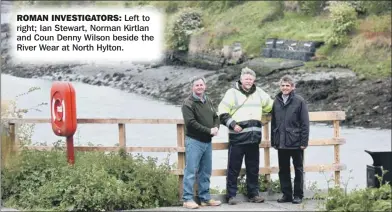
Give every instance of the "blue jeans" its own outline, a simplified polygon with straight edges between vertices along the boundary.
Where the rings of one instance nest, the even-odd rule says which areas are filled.
[[[198,185],[198,196],[201,202],[205,202],[211,200],[210,193],[210,180],[212,169],[212,143],[205,143],[186,136],[185,139],[185,145],[186,163],[184,171],[183,188],[183,198],[184,202],[193,200],[193,188],[195,181],[195,177],[197,173]]]

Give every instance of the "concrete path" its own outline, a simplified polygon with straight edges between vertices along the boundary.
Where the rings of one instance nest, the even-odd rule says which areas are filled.
[[[7,208],[1,207],[1,210],[0,211],[20,211],[15,209],[9,208]]]
[[[225,203],[220,206],[216,207],[201,207],[197,209],[186,209],[181,206],[173,207],[165,207],[149,209],[145,209],[131,210],[132,211],[317,211],[321,209],[319,205],[320,201],[314,200],[305,200],[302,204],[298,204],[298,205],[290,203],[278,203],[275,201],[267,201],[263,203],[256,203],[242,202],[236,205],[229,205]]]
[[[147,209],[143,209],[127,210],[128,211],[315,211],[322,210],[321,206],[322,200],[316,200],[310,199],[316,194],[313,192],[308,190],[304,190],[305,198],[301,204],[283,203],[278,203],[277,201],[281,196],[281,194],[269,194],[266,192],[260,194],[267,200],[263,203],[250,203],[247,201],[247,197],[241,194],[237,195],[237,200],[241,202],[236,205],[228,205],[226,201],[225,196],[221,194],[216,195],[216,194],[211,195],[212,198],[218,200],[222,201],[223,205],[216,207],[201,207],[197,209],[187,209],[182,207],[182,205],[171,207],[164,207]]]
[[[319,205],[320,201],[314,200],[304,200],[302,204],[297,205],[290,203],[278,203],[275,201],[267,201],[263,203],[256,203],[242,202],[236,205],[229,205],[225,203],[220,206],[216,207],[202,207],[193,210],[184,208],[182,206],[170,207],[165,207],[148,209],[126,210],[129,211],[317,211],[321,209]],[[15,209],[1,207],[1,211],[19,211]]]
[[[267,200],[263,203],[249,203],[246,196],[240,194],[236,197],[240,204],[234,205],[229,205],[227,204],[225,196],[221,194],[215,194],[211,195],[212,198],[223,202],[222,206],[214,207],[201,207],[197,209],[187,209],[182,207],[182,205],[168,207],[164,207],[145,209],[124,210],[120,212],[133,211],[318,211],[322,210],[321,206],[322,200],[316,200],[310,199],[316,194],[313,192],[308,190],[304,190],[305,198],[301,204],[283,203],[278,203],[277,199],[281,197],[281,194],[273,193],[275,194],[270,194],[266,192],[260,194]],[[1,211],[17,211],[19,210],[8,208],[3,208],[2,206]]]

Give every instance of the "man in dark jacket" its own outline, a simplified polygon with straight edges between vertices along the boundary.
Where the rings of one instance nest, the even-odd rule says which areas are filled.
[[[289,76],[286,75],[281,78],[279,83],[281,91],[275,98],[272,110],[271,131],[271,145],[278,150],[279,172],[279,176],[281,188],[283,195],[278,201],[279,203],[290,202],[297,204],[302,203],[303,193],[303,155],[304,149],[308,146],[309,134],[309,115],[307,105],[304,99],[294,92],[295,86],[294,80]],[[294,186],[294,196],[292,189],[290,169],[290,158],[292,158],[295,171]]]
[[[210,185],[210,180],[212,169],[212,145],[211,143],[212,137],[217,135],[220,123],[217,113],[210,99],[205,95],[206,83],[204,78],[200,77],[195,77],[191,80],[192,92],[189,97],[186,98],[182,106],[182,112],[185,125],[185,135],[186,165],[184,170],[183,191],[183,207],[190,209],[195,209],[200,206],[193,201],[193,188],[196,174],[198,177],[198,195],[202,206],[219,206],[222,202],[211,199],[209,191]]]

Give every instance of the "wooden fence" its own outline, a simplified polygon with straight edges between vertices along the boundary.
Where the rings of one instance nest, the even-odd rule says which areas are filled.
[[[179,193],[182,194],[182,186],[185,163],[184,124],[183,119],[103,119],[82,119],[77,120],[79,124],[117,124],[119,132],[119,147],[107,147],[75,146],[75,151],[99,151],[104,152],[113,151],[117,151],[123,148],[128,152],[177,152],[178,156],[178,165],[176,170],[172,173],[179,176]],[[340,163],[340,145],[345,144],[345,139],[340,137],[340,121],[345,119],[345,112],[341,111],[324,111],[320,112],[309,112],[310,122],[333,121],[333,134],[332,138],[314,139],[309,140],[309,146],[334,146],[334,161],[332,164],[304,165],[304,172],[334,172],[336,186],[340,186],[340,171],[346,169],[345,165]],[[177,127],[177,147],[138,147],[126,145],[126,135],[125,124],[175,124]],[[269,124],[270,118],[266,117],[262,120],[264,124],[263,129],[263,137],[259,147],[264,149],[264,167],[260,167],[260,174],[266,175],[266,179],[270,181],[270,174],[279,172],[279,167],[270,166],[270,153]],[[13,149],[18,151],[19,147],[19,143],[17,139],[17,125],[25,123],[50,123],[50,119],[27,119],[7,119],[9,127]],[[212,144],[213,150],[223,150],[228,149],[228,142],[216,143]],[[226,169],[216,169],[212,171],[212,176],[226,176]],[[47,150],[53,148],[48,146],[29,146],[28,149]],[[240,171],[244,174],[244,169]],[[293,167],[290,168],[293,172]]]

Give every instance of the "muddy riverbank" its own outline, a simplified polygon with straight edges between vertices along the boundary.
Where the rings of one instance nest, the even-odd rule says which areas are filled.
[[[2,46],[2,73],[25,78],[44,78],[52,80],[80,81],[88,84],[113,87],[127,91],[150,96],[174,104],[181,104],[182,100],[189,94],[190,89],[188,81],[191,76],[198,75],[205,76],[208,82],[208,93],[217,105],[225,92],[238,78],[242,67],[247,66],[255,70],[258,75],[256,84],[266,90],[273,97],[278,91],[277,83],[280,77],[287,73],[293,75],[297,81],[297,91],[309,102],[309,111],[334,110],[346,110],[347,118],[342,125],[359,127],[382,128],[387,129],[391,127],[391,78],[383,79],[368,80],[358,77],[351,70],[339,68],[317,68],[311,71],[305,70],[303,62],[297,61],[256,58],[234,66],[215,67],[211,70],[182,66],[173,65],[172,61],[165,61],[160,64],[140,65],[127,63],[115,64],[104,66],[100,66],[89,64],[35,66],[31,65],[14,65],[9,61],[8,46],[9,33],[7,24],[3,24],[1,28]]]

